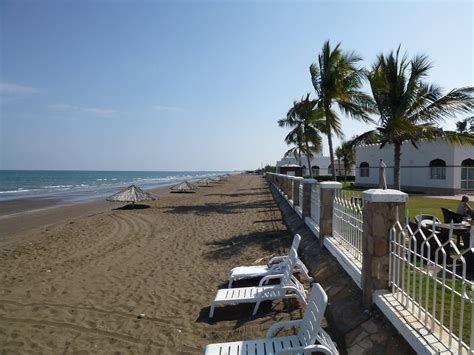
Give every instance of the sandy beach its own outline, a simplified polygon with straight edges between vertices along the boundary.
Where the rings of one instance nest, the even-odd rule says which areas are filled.
[[[0,347],[4,353],[123,353],[198,354],[207,343],[264,336],[269,326],[276,321],[301,317],[303,309],[295,300],[264,303],[255,318],[250,317],[253,304],[217,308],[213,322],[208,319],[209,307],[217,288],[225,286],[228,270],[233,266],[252,263],[287,252],[292,237],[281,220],[281,215],[262,177],[241,175],[190,194],[163,194],[146,209],[126,210],[113,210],[117,205],[94,202],[76,204],[66,216],[53,209],[44,209],[38,214],[23,214],[16,231],[12,223],[8,224],[10,237],[0,240]],[[30,223],[34,218],[49,219],[47,228]]]

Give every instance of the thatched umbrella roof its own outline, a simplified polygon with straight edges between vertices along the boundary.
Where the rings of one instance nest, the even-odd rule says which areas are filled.
[[[213,176],[215,177],[209,177],[210,180],[214,182],[217,182],[221,180],[222,179],[218,176]]]
[[[156,198],[150,193],[144,191],[140,188],[134,185],[132,185],[111,196],[106,199],[107,201],[116,202],[130,202],[134,204],[138,202],[156,200]]]
[[[210,178],[206,177],[204,178],[203,178],[197,181],[198,184],[206,184],[206,186],[208,186],[210,182],[211,183],[213,182]]]
[[[194,190],[199,188],[195,185],[185,180],[178,184],[170,187],[171,190],[174,191],[184,192]]]

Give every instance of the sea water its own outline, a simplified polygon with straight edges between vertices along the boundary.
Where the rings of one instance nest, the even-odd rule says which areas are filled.
[[[122,188],[134,184],[143,188],[151,188],[170,185],[183,180],[193,180],[208,176],[212,176],[227,173],[222,171],[148,171],[36,171],[16,170],[0,170],[0,201],[24,198],[54,198],[69,201],[77,201],[91,199],[108,195],[117,192]]]

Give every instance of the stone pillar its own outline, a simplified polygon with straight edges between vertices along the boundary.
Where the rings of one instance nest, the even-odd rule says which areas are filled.
[[[303,199],[304,200],[300,201],[299,200],[302,211],[303,219],[306,217],[310,216],[311,202],[311,190],[313,185],[317,182],[316,180],[311,178],[306,178],[308,179],[304,179],[300,180],[300,184],[302,184],[303,190]]]
[[[302,177],[293,177],[292,182],[292,193],[293,205],[296,206],[300,204],[299,197],[299,188],[300,184],[303,179]]]
[[[362,197],[364,202],[363,215],[363,234],[362,249],[363,253],[362,264],[362,272],[361,279],[363,295],[363,304],[367,309],[371,307],[373,292],[378,289],[389,289],[389,269],[390,231],[396,221],[397,209],[399,213],[399,220],[404,221],[405,217],[406,203],[408,195],[398,190],[386,189],[388,190],[374,189],[363,191]]]
[[[333,181],[327,182],[320,182],[320,212],[319,229],[320,227],[319,238],[322,246],[324,241],[324,237],[328,236],[332,236],[333,220],[333,207],[334,199],[336,191],[342,189],[342,184],[338,182]]]

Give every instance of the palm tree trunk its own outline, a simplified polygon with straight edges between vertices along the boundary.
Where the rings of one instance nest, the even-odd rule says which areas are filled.
[[[348,165],[346,160],[344,158],[344,183],[347,183],[347,175]]]
[[[325,108],[326,116],[326,126],[327,132],[328,142],[332,171],[331,170],[332,176],[332,180],[336,182],[335,168],[335,164],[333,148],[332,139],[332,134],[330,122],[329,112],[329,108]]]
[[[306,152],[308,164],[308,168],[310,173],[310,177],[313,178],[313,175],[311,165],[310,156],[309,145],[308,141],[305,141],[306,148]]]
[[[400,190],[401,190],[401,181],[400,172],[401,152],[401,144],[399,143],[394,143],[394,188]]]

